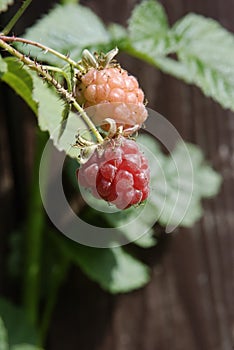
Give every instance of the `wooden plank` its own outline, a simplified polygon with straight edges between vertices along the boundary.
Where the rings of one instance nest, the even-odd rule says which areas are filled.
[[[234,180],[234,114],[224,110],[210,99],[206,98],[198,89],[159,72],[152,67],[125,55],[121,55],[121,62],[132,74],[137,75],[149,101],[149,106],[167,117],[178,130],[185,140],[200,145],[208,160],[223,176],[224,180],[220,194],[215,199],[204,201],[205,215],[192,229],[178,229],[175,233],[162,236],[157,246],[142,253],[142,257],[152,268],[152,280],[144,289],[124,295],[113,297],[100,290],[97,285],[89,281],[77,270],[73,270],[66,285],[60,295],[48,341],[48,349],[62,350],[66,349],[107,350],[232,350],[234,343],[234,231],[234,202],[233,198]],[[234,31],[234,24],[233,20],[234,6],[233,0],[206,0],[163,0],[171,24],[188,12],[195,12],[218,19],[227,29]],[[124,23],[129,16],[132,8],[139,1],[127,0],[89,0],[80,2],[91,7],[107,22],[112,21]],[[48,8],[50,2],[41,0],[40,5]],[[37,15],[38,3],[35,8],[34,19]]]

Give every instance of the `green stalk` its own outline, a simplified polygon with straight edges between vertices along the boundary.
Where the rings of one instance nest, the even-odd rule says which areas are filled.
[[[46,133],[39,132],[37,139],[32,180],[30,194],[29,193],[28,213],[25,230],[25,257],[24,266],[25,270],[23,288],[23,301],[26,313],[29,319],[33,324],[37,324],[38,320],[39,303],[40,297],[39,287],[42,243],[45,220],[44,212],[39,187],[39,168],[41,155],[48,137]]]
[[[51,282],[46,302],[42,316],[41,324],[40,325],[40,346],[44,346],[44,345],[49,328],[51,321],[52,315],[57,301],[58,295],[59,290],[69,269],[70,265],[70,261],[63,255],[63,257],[61,254],[60,259],[54,267],[52,272],[51,279],[50,283]]]
[[[25,0],[19,9],[16,13],[3,30],[2,33],[6,35],[10,32],[15,25],[19,19],[23,14],[30,4],[31,4],[32,0]]]

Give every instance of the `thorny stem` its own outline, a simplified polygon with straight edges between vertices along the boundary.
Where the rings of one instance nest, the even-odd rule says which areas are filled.
[[[77,63],[68,56],[64,55],[57,51],[42,44],[28,39],[17,37],[11,36],[11,37],[3,35],[0,35],[0,37],[3,41],[12,42],[20,42],[24,44],[31,45],[37,47],[41,49],[46,53],[48,52],[61,59],[65,61],[72,66],[80,70],[80,71],[84,71],[84,68]]]
[[[49,71],[44,70],[42,65],[39,64],[35,61],[33,61],[28,57],[18,51],[3,40],[3,37],[0,36],[0,47],[1,47],[17,58],[30,68],[30,69],[35,71],[41,76],[49,83],[55,87],[57,91],[68,103],[73,105],[75,109],[79,112],[82,118],[96,138],[99,143],[104,142],[102,137],[96,128],[94,124],[85,112],[83,108],[78,104],[73,95],[66,90],[52,75],[47,72]]]
[[[42,68],[46,71],[52,71],[58,73],[62,75],[66,81],[69,93],[71,90],[72,92],[72,88],[70,80],[68,78],[67,74],[61,69],[57,67],[52,66],[48,66],[42,65]]]
[[[32,0],[25,0],[22,5],[19,9],[6,26],[3,30],[2,33],[6,35],[10,32],[15,25],[19,19],[23,14],[30,4],[31,4]]]

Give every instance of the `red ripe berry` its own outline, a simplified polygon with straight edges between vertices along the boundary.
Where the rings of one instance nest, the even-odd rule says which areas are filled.
[[[77,98],[78,102],[84,105],[85,108],[89,107],[87,110],[88,115],[90,116],[96,125],[102,125],[105,119],[111,117],[118,125],[122,125],[126,129],[138,125],[139,129],[147,117],[147,111],[144,104],[144,93],[139,87],[138,81],[135,77],[128,75],[127,71],[119,67],[114,67],[110,66],[105,68],[90,68],[87,73],[81,76],[76,90]]]
[[[139,204],[145,200],[146,200],[149,195],[149,183],[150,173],[147,160],[138,147],[135,141],[120,136],[105,143],[102,150],[95,150],[95,151],[90,158],[77,172],[78,181],[80,185],[91,190],[91,191],[95,197],[103,199],[110,203],[115,204],[116,207],[120,209],[126,209],[133,205]]]

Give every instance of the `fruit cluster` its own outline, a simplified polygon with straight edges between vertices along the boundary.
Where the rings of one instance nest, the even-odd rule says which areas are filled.
[[[113,54],[112,50],[109,54],[96,57],[86,52],[86,55],[81,62],[85,68],[83,73],[78,76],[78,82],[76,88],[76,95],[77,101],[85,107],[88,115],[97,126],[103,131],[114,122],[116,127],[114,133],[109,133],[102,144],[92,145],[92,152],[89,158],[81,167],[77,172],[77,176],[79,184],[89,189],[96,198],[103,199],[121,209],[126,209],[133,205],[137,205],[146,200],[149,194],[149,184],[150,176],[148,163],[135,141],[126,136],[140,128],[147,117],[147,111],[144,104],[144,93],[139,87],[138,83],[135,77],[131,76],[109,57]],[[85,142],[77,140],[77,144],[83,146],[83,151],[87,151],[89,147],[85,147]],[[107,123],[106,120],[113,121]]]

